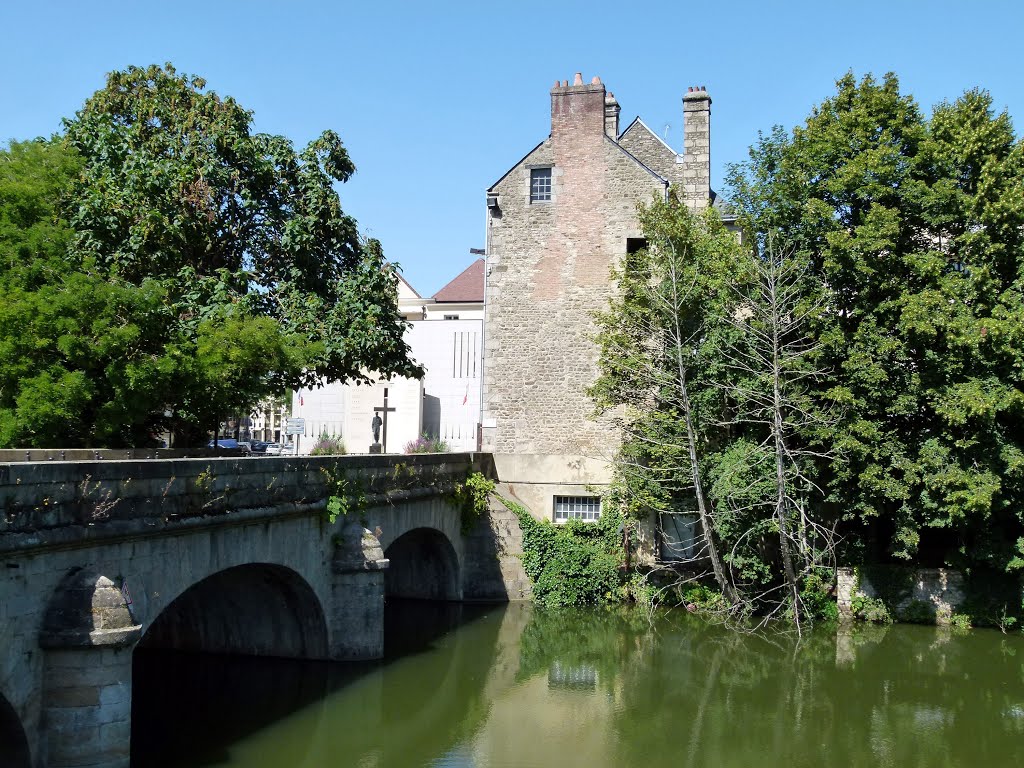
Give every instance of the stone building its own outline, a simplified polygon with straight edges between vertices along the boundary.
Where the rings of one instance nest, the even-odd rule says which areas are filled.
[[[710,186],[710,98],[705,88],[689,88],[683,97],[684,143],[682,154],[675,151],[637,118],[619,132],[620,105],[597,76],[587,85],[578,72],[573,83],[557,81],[551,91],[551,133],[487,190],[485,330],[482,430],[484,450],[494,452],[500,477],[536,516],[560,521],[571,517],[595,519],[600,509],[596,488],[610,480],[610,463],[620,441],[608,418],[596,418],[585,390],[597,377],[593,311],[605,308],[613,289],[609,269],[625,254],[644,245],[636,214],[637,204],[668,195],[670,188],[697,210],[716,202]]]

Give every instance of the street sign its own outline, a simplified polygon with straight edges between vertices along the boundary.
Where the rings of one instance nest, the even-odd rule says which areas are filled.
[[[305,422],[304,418],[288,418],[286,421],[286,427],[285,431],[286,435],[303,435],[305,431]]]

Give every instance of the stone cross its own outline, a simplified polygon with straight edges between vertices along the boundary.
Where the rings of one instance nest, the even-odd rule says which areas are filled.
[[[383,422],[382,427],[382,452],[387,453],[387,435],[388,413],[397,410],[393,407],[388,407],[388,388],[384,388],[384,398],[382,407],[373,407],[375,412],[381,413]]]

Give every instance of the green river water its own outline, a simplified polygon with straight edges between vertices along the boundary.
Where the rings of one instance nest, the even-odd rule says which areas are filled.
[[[903,767],[1024,766],[1024,638],[989,630],[961,631],[919,626],[862,626],[813,633],[798,644],[789,636],[749,636],[708,625],[683,611],[666,612],[650,622],[638,612],[616,610],[542,611],[525,604],[476,608],[412,603],[389,606],[386,660],[345,666],[137,651],[134,670],[133,767],[140,768],[227,766],[234,768],[352,767],[357,768],[490,768],[663,766],[733,768],[898,766]]]

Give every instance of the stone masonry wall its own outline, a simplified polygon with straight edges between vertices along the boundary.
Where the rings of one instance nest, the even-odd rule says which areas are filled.
[[[604,133],[604,89],[602,85],[559,86],[552,90],[552,135],[495,186],[501,214],[489,217],[487,307],[484,396],[485,449],[501,453],[546,454],[611,457],[618,441],[608,419],[593,419],[593,405],[584,390],[597,378],[592,312],[605,308],[613,287],[609,278],[612,265],[625,253],[627,238],[640,236],[635,206],[665,192],[664,182],[640,166]],[[530,167],[553,166],[553,199],[549,202],[529,202]]]
[[[657,136],[641,121],[636,120],[619,139],[619,144],[643,163],[678,187],[683,183],[683,164],[679,155]]]
[[[959,571],[941,568],[907,569],[911,589],[898,606],[892,606],[898,610],[906,609],[914,601],[928,605],[934,610],[937,624],[946,624],[964,600],[964,577]],[[879,597],[878,591],[866,573],[858,573],[854,568],[838,568],[837,573],[837,601],[841,617],[853,617],[852,600],[858,594],[871,598]]]

